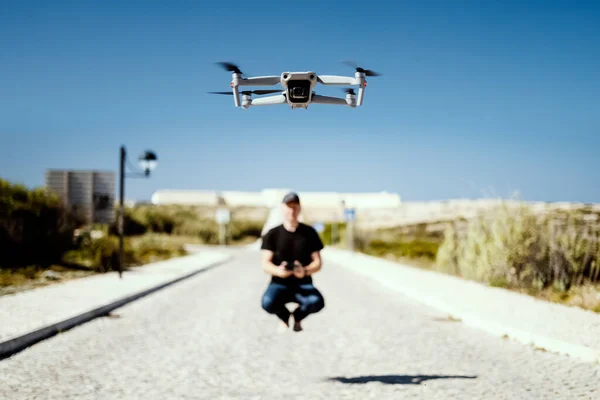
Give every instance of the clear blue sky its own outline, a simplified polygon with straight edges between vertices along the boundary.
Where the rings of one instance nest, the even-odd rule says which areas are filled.
[[[150,180],[127,179],[127,198],[148,199],[156,189],[260,190],[267,187],[291,187],[299,190],[386,191],[399,192],[405,200],[429,200],[481,196],[491,190],[503,197],[517,190],[528,200],[600,202],[600,4],[596,1],[414,1],[260,2],[126,1],[14,1],[0,3],[0,177],[33,187],[43,185],[45,168],[118,170],[119,145],[125,144],[133,160],[146,148],[156,151],[160,164]],[[233,97],[210,95],[205,92],[229,90],[230,73],[217,68],[215,61],[235,61],[247,75],[278,75],[285,70],[312,70],[322,74],[354,74],[342,61],[349,59],[385,75],[370,79],[362,108],[313,105],[307,111],[278,106],[246,109],[234,108]],[[339,87],[320,87],[317,93],[344,96]]]

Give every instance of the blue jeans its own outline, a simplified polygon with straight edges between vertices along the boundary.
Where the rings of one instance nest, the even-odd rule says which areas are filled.
[[[301,321],[310,314],[316,313],[323,309],[325,305],[324,299],[321,293],[311,284],[302,284],[295,286],[288,286],[278,283],[271,282],[262,297],[262,308],[267,312],[275,315],[287,324],[289,320],[290,314],[289,310],[285,307],[286,303],[296,303],[300,305],[293,313],[295,321]]]

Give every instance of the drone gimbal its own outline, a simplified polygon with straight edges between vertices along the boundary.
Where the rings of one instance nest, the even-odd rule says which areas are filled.
[[[228,62],[217,63],[228,71],[232,72],[231,91],[225,92],[209,92],[215,94],[234,95],[234,105],[246,109],[252,106],[258,106],[288,104],[291,109],[302,108],[307,109],[311,103],[319,104],[342,105],[354,108],[362,105],[364,97],[364,91],[367,85],[366,76],[381,76],[378,73],[358,67],[353,63],[345,62],[355,68],[355,76],[319,75],[312,71],[302,72],[284,72],[279,76],[270,76],[244,77],[238,66]],[[313,91],[317,84],[340,86],[358,86],[358,97],[352,88],[345,88],[346,98],[318,95]],[[284,90],[254,90],[250,91],[240,90],[240,86],[272,86],[280,83]],[[252,99],[252,94],[263,95],[277,93],[280,94]]]

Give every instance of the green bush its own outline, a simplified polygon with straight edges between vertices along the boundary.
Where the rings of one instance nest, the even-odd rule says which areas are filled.
[[[115,271],[119,269],[119,251],[117,237],[103,237],[98,239],[92,239],[86,238],[80,242],[79,247],[68,252],[64,256],[63,261],[80,265],[87,267],[98,272],[104,272]],[[130,261],[132,257],[131,251],[125,248],[124,259]]]
[[[141,222],[132,215],[131,210],[126,208],[124,214],[123,224],[124,236],[137,236],[142,235],[148,232],[148,227]],[[108,231],[110,235],[118,235],[118,212],[117,217],[113,223],[110,226]]]
[[[170,215],[159,210],[149,210],[145,215],[142,222],[151,232],[158,233],[165,233],[170,234],[172,233],[177,222],[174,216]]]
[[[346,226],[345,222],[335,223],[335,229],[333,223],[325,223],[323,232],[320,233],[321,239],[325,246],[329,245],[343,243],[345,236]]]
[[[118,245],[114,239],[110,238],[101,238],[92,241],[90,247],[91,257],[95,268],[102,272],[114,271],[119,269],[119,252]]]
[[[0,249],[0,266],[4,268],[18,268],[31,265],[38,265],[44,267],[60,262],[64,253],[74,247],[73,238],[74,231],[81,225],[82,221],[75,213],[70,212],[64,207],[59,198],[41,189],[28,190],[22,185],[12,184],[5,180],[0,179]]]
[[[180,226],[187,221],[199,220],[198,216],[192,209],[188,209],[181,207],[156,206],[152,205],[142,205],[132,209],[132,216],[138,221],[146,227],[149,232],[158,233],[163,233],[172,234],[177,226]]]
[[[219,228],[213,216],[209,218],[205,212],[201,213],[192,206],[169,206],[142,205],[126,209],[125,216],[125,235],[132,236],[148,233],[163,233],[171,235],[194,237],[207,244],[217,244],[219,240]],[[252,238],[259,238],[265,221],[251,220],[239,220],[233,212],[232,219],[228,231],[229,239],[235,242],[242,241]],[[111,226],[110,232],[115,235],[118,233],[116,223]]]
[[[65,262],[72,263],[87,267],[95,271],[100,273],[119,270],[120,257],[119,259],[118,237],[114,236],[109,236],[96,239],[85,238],[80,244],[79,248],[69,251],[64,258]],[[149,234],[143,236],[124,238],[123,270],[132,266],[136,266],[187,254],[182,244],[172,242],[163,238]]]
[[[187,254],[183,246],[183,245],[166,241],[159,237],[147,236],[134,241],[134,240],[129,241],[126,245],[128,249],[130,249],[131,258],[130,263],[138,265],[166,259],[173,257],[182,256]]]
[[[234,241],[239,241],[248,238],[260,238],[263,227],[263,223],[259,221],[243,221],[233,220],[230,225],[230,238]]]
[[[198,219],[187,219],[176,225],[173,234],[183,236],[196,237],[201,239],[203,243],[214,244],[218,242],[218,227],[216,222],[212,220]]]
[[[423,239],[411,239],[404,241],[401,239],[394,241],[386,241],[378,239],[374,239],[369,242],[367,247],[365,253],[381,257],[391,254],[397,257],[434,260],[436,256],[439,244],[434,242]]]

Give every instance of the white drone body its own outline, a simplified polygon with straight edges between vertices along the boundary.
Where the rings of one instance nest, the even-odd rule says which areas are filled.
[[[354,76],[320,75],[313,71],[297,72],[284,72],[279,76],[261,76],[244,78],[240,70],[235,65],[227,63],[220,63],[226,68],[232,72],[231,92],[211,92],[217,94],[225,94],[234,95],[234,106],[246,109],[255,106],[280,105],[286,104],[292,109],[306,109],[312,104],[344,105],[353,108],[363,105],[364,93],[367,84],[366,75],[375,76],[380,74],[358,68]],[[358,86],[358,97],[352,89],[346,89],[346,98],[340,97],[319,95],[314,92],[317,84],[339,86]],[[284,90],[264,90],[246,91],[239,88],[246,86],[273,86],[278,84],[282,86]],[[268,94],[271,93],[279,93],[273,95],[256,98],[252,98],[252,94]]]

